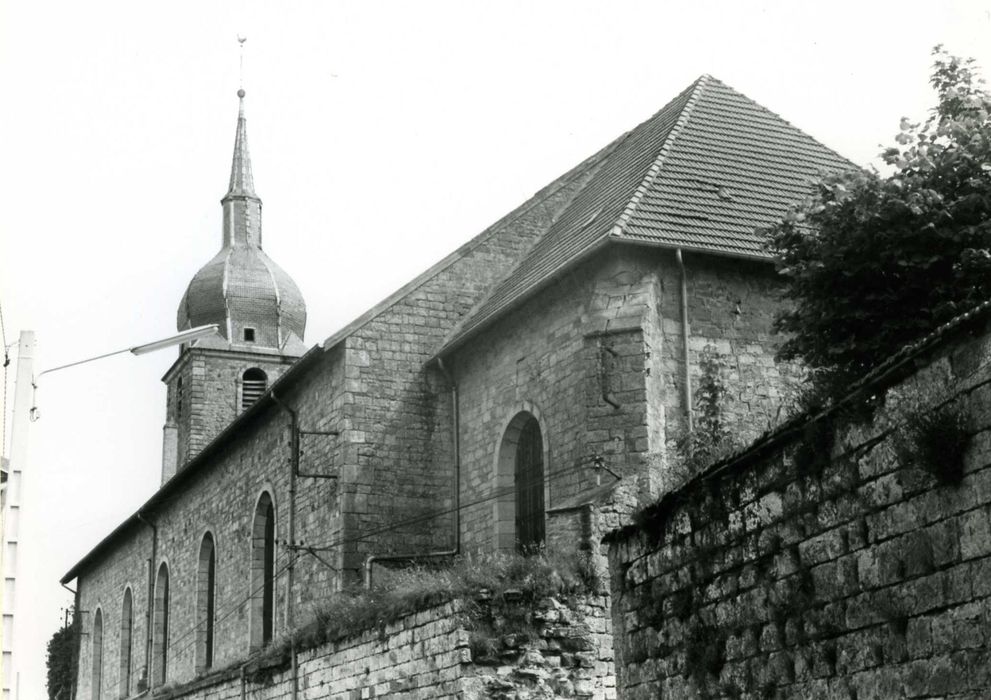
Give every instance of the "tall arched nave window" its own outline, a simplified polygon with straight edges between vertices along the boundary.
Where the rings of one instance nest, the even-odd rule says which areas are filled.
[[[275,557],[275,516],[274,505],[270,494],[266,491],[261,495],[256,506],[252,528],[250,585],[251,589],[250,628],[250,647],[256,650],[272,641],[274,629]]]

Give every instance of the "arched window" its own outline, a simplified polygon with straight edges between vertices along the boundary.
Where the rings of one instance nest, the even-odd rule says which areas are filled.
[[[122,608],[120,643],[119,697],[124,698],[129,697],[131,690],[132,648],[133,622],[133,601],[130,587],[125,589]]]
[[[153,657],[152,680],[153,687],[164,684],[167,678],[169,623],[170,612],[169,573],[167,564],[163,562],[159,568],[155,585],[152,629],[153,633],[152,652]]]
[[[241,409],[243,411],[252,405],[265,391],[267,387],[267,375],[260,369],[256,368],[252,368],[245,371],[242,376]]]
[[[502,438],[497,461],[497,489],[500,495],[496,504],[496,543],[498,548],[505,551],[517,550],[526,553],[543,544],[545,537],[545,492],[543,440],[539,423],[536,417],[528,411],[521,411],[510,422]]]
[[[252,530],[251,575],[251,602],[250,633],[251,649],[257,649],[267,644],[272,640],[274,628],[274,602],[275,516],[273,502],[269,493],[265,491],[259,499],[255,510]]]
[[[91,696],[93,700],[100,700],[102,691],[103,618],[101,609],[97,608],[94,617],[92,636],[92,692]]]
[[[215,608],[215,589],[216,556],[213,536],[209,532],[204,535],[200,549],[197,581],[196,620],[196,671],[202,671],[211,667],[213,663]]]

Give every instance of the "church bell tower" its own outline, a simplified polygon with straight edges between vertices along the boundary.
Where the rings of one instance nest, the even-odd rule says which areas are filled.
[[[221,202],[223,211],[221,250],[194,275],[178,307],[177,326],[179,331],[208,324],[218,324],[220,333],[182,346],[180,356],[163,378],[168,387],[167,418],[164,428],[162,483],[168,480],[255,400],[306,350],[303,340],[307,308],[295,282],[265,254],[262,248],[262,202],[255,192],[247,136],[243,89],[238,89],[239,107],[229,187]]]

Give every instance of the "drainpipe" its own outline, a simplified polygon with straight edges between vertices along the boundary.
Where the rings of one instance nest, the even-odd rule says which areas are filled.
[[[292,680],[291,698],[295,700],[298,696],[298,663],[295,641],[291,638],[293,627],[293,608],[292,604],[296,539],[295,529],[296,489],[296,479],[299,468],[299,443],[298,412],[283,403],[273,391],[270,395],[276,404],[290,416],[290,467],[289,490],[288,537],[290,552],[290,558],[287,567],[287,586],[285,618],[286,622],[286,632],[290,635]]]
[[[153,620],[155,564],[157,560],[157,527],[143,516],[139,510],[136,517],[152,530],[152,553],[149,562],[147,608],[145,671],[146,692],[152,688],[152,659],[153,635],[152,624]]]
[[[436,363],[451,387],[452,419],[453,443],[453,480],[454,484],[452,496],[453,506],[453,555],[460,553],[460,501],[461,479],[460,444],[460,407],[458,385],[443,363],[442,359],[438,357]]]
[[[416,561],[428,559],[457,556],[460,552],[460,501],[461,479],[460,446],[460,414],[458,386],[439,356],[436,361],[438,367],[448,382],[451,388],[453,445],[453,482],[452,497],[453,546],[451,549],[418,554],[392,555],[369,555],[364,562],[364,584],[366,588],[371,588],[372,582],[372,570],[374,562],[391,561]]]
[[[690,330],[688,318],[688,302],[687,275],[681,248],[676,248],[675,254],[680,273],[680,305],[683,347],[684,379],[684,401],[688,433],[693,432],[693,404],[689,357],[689,344]]]

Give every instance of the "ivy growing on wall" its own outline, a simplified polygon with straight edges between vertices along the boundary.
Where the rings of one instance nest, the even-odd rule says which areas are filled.
[[[694,429],[679,442],[677,458],[685,478],[689,478],[706,467],[727,456],[742,445],[727,426],[724,410],[729,397],[723,377],[726,362],[714,353],[709,347],[699,357],[700,374],[695,391],[694,402]]]

